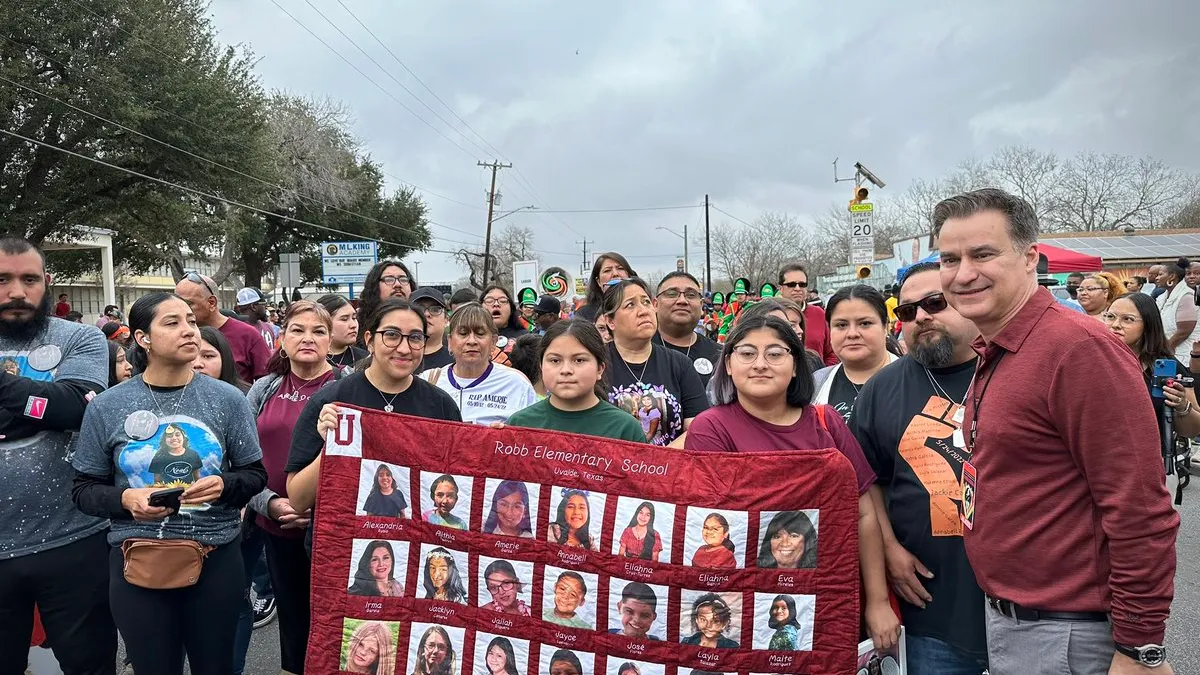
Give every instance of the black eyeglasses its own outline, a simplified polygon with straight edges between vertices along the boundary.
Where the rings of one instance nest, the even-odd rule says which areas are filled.
[[[780,284],[781,286],[793,289],[806,288],[808,287],[808,281],[794,281],[792,282],[784,282]]]
[[[395,329],[386,329],[377,333],[385,346],[389,348],[397,348],[403,340],[407,340],[411,348],[416,349],[422,349],[426,343],[428,338],[426,334],[421,332],[414,332],[407,334]]]
[[[217,296],[216,292],[204,278],[203,276],[196,272],[187,272],[184,276],[185,280],[204,286],[212,296]]]
[[[943,294],[939,293],[926,297],[914,302],[900,304],[895,307],[894,312],[895,316],[902,322],[912,322],[916,317],[918,308],[923,310],[928,314],[932,315],[940,312],[946,309],[948,305],[946,300]]]

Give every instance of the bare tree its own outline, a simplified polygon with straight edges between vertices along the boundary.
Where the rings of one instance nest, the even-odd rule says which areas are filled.
[[[462,248],[455,255],[456,260],[468,268],[467,282],[479,292],[491,284],[511,284],[513,263],[520,261],[541,260],[540,255],[534,252],[535,236],[530,228],[519,226],[508,226],[498,232],[492,239],[489,279],[483,279],[483,266],[484,256],[483,245],[470,249]]]
[[[1072,231],[1095,231],[1110,230],[1125,223],[1144,228],[1160,227],[1185,204],[1195,186],[1195,178],[1149,157],[1140,159],[1116,154],[1081,153],[1065,164],[1061,179],[1062,198],[1064,206],[1061,212],[1061,229]]]
[[[757,283],[765,281],[774,281],[780,268],[785,262],[795,259],[804,259],[805,254],[813,249],[810,231],[802,226],[796,218],[788,214],[767,212],[760,215],[751,225],[732,225],[727,222],[712,229],[710,236],[714,273],[714,277],[731,279],[746,277]]]
[[[1059,214],[1063,207],[1061,186],[1063,166],[1059,158],[1052,152],[1042,152],[1027,146],[1007,146],[998,151],[987,164],[1000,186],[1026,200],[1033,208],[1043,226],[1049,228],[1061,219]]]
[[[353,178],[345,175],[344,167],[354,164],[359,143],[348,131],[351,127],[351,115],[343,103],[330,99],[310,99],[275,93],[268,106],[267,132],[273,160],[274,180],[282,189],[271,189],[273,206],[284,209],[293,207],[303,200],[315,200],[345,209],[358,198],[360,186]]]

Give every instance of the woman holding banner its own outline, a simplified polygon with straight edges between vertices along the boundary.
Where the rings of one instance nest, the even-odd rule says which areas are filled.
[[[855,468],[858,492],[860,559],[864,583],[866,625],[876,648],[890,648],[899,639],[900,623],[888,600],[881,532],[868,491],[875,478],[860,446],[841,417],[824,405],[813,405],[814,382],[804,355],[804,346],[790,326],[778,317],[766,316],[742,320],[729,335],[711,383],[716,405],[699,416],[686,438],[685,449],[740,452],[791,450],[797,452],[836,447]]]
[[[427,418],[461,422],[461,416],[453,400],[438,388],[414,376],[420,365],[427,336],[426,316],[403,299],[393,298],[384,301],[368,319],[363,334],[370,355],[369,365],[362,371],[346,376],[334,384],[322,388],[310,397],[295,425],[287,463],[283,470],[288,474],[286,488],[293,510],[303,512],[314,507],[321,461],[320,456],[327,434],[337,426],[339,411],[337,401],[361,407]],[[306,548],[311,551],[311,526],[306,539]]]

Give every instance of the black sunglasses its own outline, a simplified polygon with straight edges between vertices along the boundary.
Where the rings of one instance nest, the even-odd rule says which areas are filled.
[[[928,314],[932,315],[940,312],[946,309],[948,305],[946,300],[943,294],[940,293],[931,295],[914,302],[900,304],[895,307],[894,312],[895,316],[902,322],[912,322],[916,317],[918,308],[923,310]]]

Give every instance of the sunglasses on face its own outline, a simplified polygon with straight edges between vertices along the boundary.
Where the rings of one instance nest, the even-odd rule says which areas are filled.
[[[806,288],[808,287],[808,281],[799,282],[801,281],[794,281],[792,282],[783,282],[781,286],[793,289]]]
[[[946,300],[943,294],[938,293],[914,302],[899,304],[894,310],[895,316],[901,321],[907,323],[915,320],[918,309],[922,309],[928,314],[933,315],[946,309],[948,305]]]

